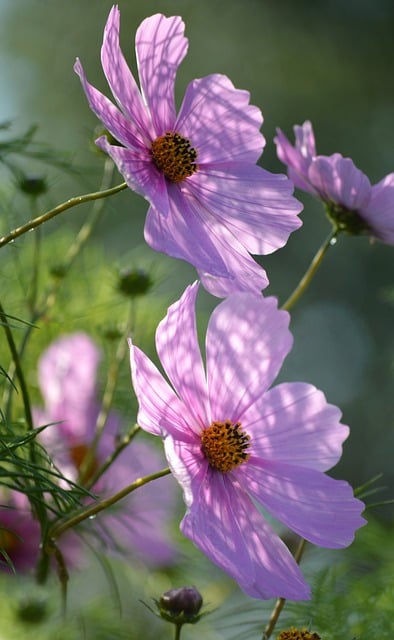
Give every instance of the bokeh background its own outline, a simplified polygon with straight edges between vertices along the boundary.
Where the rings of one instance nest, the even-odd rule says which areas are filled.
[[[375,183],[394,169],[394,4],[389,0],[197,0],[118,0],[121,13],[121,43],[131,67],[135,70],[134,31],[142,19],[155,12],[183,15],[189,40],[189,53],[178,74],[177,89],[179,101],[189,80],[215,72],[226,73],[237,87],[250,90],[252,103],[261,107],[264,117],[263,131],[267,144],[260,164],[274,173],[284,170],[276,155],[273,140],[277,126],[292,138],[292,126],[310,118],[314,126],[318,151],[324,154],[339,152],[351,158]],[[342,237],[330,252],[304,298],[291,314],[295,345],[280,378],[309,381],[324,390],[329,400],[339,405],[351,430],[342,461],[334,472],[357,487],[381,472],[383,488],[376,499],[391,499],[394,489],[393,455],[394,440],[394,248],[360,238]],[[71,154],[74,166],[82,168],[75,177],[46,166],[40,169],[52,186],[46,200],[49,207],[74,195],[99,188],[104,158],[91,149],[97,121],[88,107],[78,79],[72,69],[76,56],[80,57],[90,82],[109,95],[99,60],[102,32],[113,0],[0,0],[0,122],[12,121],[12,135],[20,134],[33,124],[38,124],[37,138]],[[106,202],[106,212],[92,240],[114,270],[140,258],[163,273],[156,289],[158,299],[164,301],[158,317],[165,313],[165,305],[176,299],[195,275],[190,267],[156,255],[143,245],[143,226],[147,206],[144,200],[127,191]],[[306,206],[302,216],[304,224],[282,251],[261,260],[272,282],[266,293],[276,295],[284,303],[330,229],[321,206],[307,195],[297,193]],[[71,233],[80,226],[87,209],[83,207],[48,224],[48,234],[66,227]],[[202,293],[201,310],[203,320],[216,301]],[[375,515],[384,522],[392,522],[392,506],[378,509]],[[84,313],[93,325],[101,322],[100,314],[94,308]],[[23,210],[19,210],[20,221],[27,220]]]

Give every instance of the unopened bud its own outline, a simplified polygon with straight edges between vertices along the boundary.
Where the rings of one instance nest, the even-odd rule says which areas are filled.
[[[203,600],[201,595],[195,587],[182,587],[180,588],[172,589],[162,594],[160,601],[160,608],[167,612],[167,613],[176,617],[177,616],[183,613],[185,617],[195,617],[199,612],[203,603]]]
[[[149,291],[153,284],[150,274],[143,270],[144,269],[127,269],[120,272],[118,283],[118,291],[128,297],[134,297],[144,295]]]
[[[47,183],[45,178],[37,176],[23,176],[19,181],[18,185],[21,191],[28,195],[33,196],[39,196],[48,191]]]

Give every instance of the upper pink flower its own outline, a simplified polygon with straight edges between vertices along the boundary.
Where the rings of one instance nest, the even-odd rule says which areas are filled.
[[[379,239],[388,244],[394,244],[394,172],[388,175],[375,185],[371,185],[367,176],[355,166],[352,160],[337,153],[330,156],[317,155],[314,134],[311,123],[307,121],[301,126],[294,126],[295,143],[293,147],[279,128],[275,140],[279,159],[288,166],[288,173],[295,186],[310,193],[324,202],[327,206],[327,213],[338,228],[355,234],[364,233]]]
[[[324,474],[341,458],[342,444],[349,431],[340,421],[341,414],[338,408],[327,403],[323,393],[307,383],[284,383],[269,389],[293,343],[288,327],[289,314],[278,310],[276,300],[241,291],[230,296],[215,309],[209,321],[206,338],[206,372],[204,368],[196,333],[195,304],[197,285],[187,288],[181,299],[171,306],[157,330],[156,343],[158,354],[172,387],[143,352],[131,344],[131,365],[134,388],[139,402],[138,422],[146,431],[163,437],[168,461],[174,475],[183,489],[187,511],[180,528],[209,558],[232,576],[247,594],[259,598],[283,597],[293,599],[309,598],[309,588],[288,549],[271,527],[255,503],[303,537],[315,544],[333,548],[344,547],[352,541],[355,530],[365,522],[360,514],[365,505],[354,497],[350,484],[332,478]]]
[[[184,23],[180,17],[166,17],[160,14],[153,15],[142,22],[136,33],[136,53],[140,84],[139,88],[123,56],[119,43],[120,16],[118,7],[114,6],[109,15],[105,29],[101,55],[103,69],[117,106],[87,82],[79,59],[74,67],[80,78],[91,108],[114,138],[124,146],[113,144],[104,136],[96,141],[97,145],[111,156],[130,188],[144,196],[150,204],[145,227],[145,239],[152,248],[195,265],[206,289],[222,298],[235,289],[260,291],[269,283],[264,271],[249,254],[268,254],[285,245],[290,233],[302,225],[297,215],[303,207],[292,195],[293,186],[286,176],[272,174],[255,165],[266,143],[260,132],[263,116],[258,108],[249,104],[250,95],[247,91],[237,90],[226,76],[216,74],[192,81],[187,88],[178,116],[175,108],[174,87],[177,70],[186,54],[188,42],[184,35]]]
[[[45,403],[44,410],[34,409],[35,425],[51,424],[41,435],[56,465],[69,481],[78,481],[81,465],[92,446],[96,433],[96,425],[101,406],[97,397],[97,369],[101,353],[91,338],[84,333],[79,332],[56,339],[42,355],[39,362],[39,384]],[[159,493],[156,486],[149,484],[133,493],[121,503],[105,511],[94,520],[94,529],[101,534],[101,538],[115,546],[132,552],[147,564],[154,566],[170,565],[177,555],[170,538],[169,525],[176,506],[170,478],[162,478]],[[134,479],[156,472],[165,466],[165,459],[150,443],[135,441],[125,448],[93,487],[91,491],[102,496],[112,495],[129,484]],[[111,410],[85,477],[87,481],[97,469],[114,451],[116,437],[120,435],[120,418]]]

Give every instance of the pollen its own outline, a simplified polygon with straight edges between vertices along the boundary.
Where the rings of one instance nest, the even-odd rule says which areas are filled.
[[[161,171],[169,181],[176,183],[180,182],[194,174],[198,168],[196,164],[197,152],[191,145],[190,140],[177,133],[167,132],[153,141],[151,148],[152,159],[157,168]]]
[[[211,467],[223,473],[230,471],[248,460],[250,456],[247,452],[247,449],[250,445],[250,437],[241,427],[240,422],[234,423],[228,420],[223,422],[214,422],[207,428],[203,430],[201,437],[202,451],[209,463]]]

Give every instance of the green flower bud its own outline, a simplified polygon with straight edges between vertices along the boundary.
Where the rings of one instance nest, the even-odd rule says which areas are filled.
[[[21,191],[28,195],[34,196],[36,197],[48,191],[48,187],[45,178],[38,176],[23,176],[19,181],[18,185]]]
[[[117,287],[119,292],[128,297],[133,297],[145,295],[153,285],[153,282],[150,274],[143,270],[144,269],[126,269],[120,272]]]

